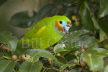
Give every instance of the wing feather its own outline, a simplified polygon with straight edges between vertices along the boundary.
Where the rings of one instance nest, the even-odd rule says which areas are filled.
[[[25,38],[29,38],[30,39],[35,38],[35,36],[42,32],[46,27],[46,24],[44,22],[40,21],[38,22],[28,31],[27,32],[24,37]]]

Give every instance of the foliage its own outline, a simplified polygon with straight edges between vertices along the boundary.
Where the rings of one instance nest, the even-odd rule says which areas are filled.
[[[104,72],[108,72],[108,65],[104,67],[104,62],[106,58],[107,60],[108,54],[108,32],[107,28],[108,26],[107,22],[108,16],[108,4],[107,6],[108,0],[55,0],[50,0],[53,1],[49,4],[48,4],[42,8],[37,12],[34,12],[33,10],[32,14],[27,13],[28,11],[17,13],[14,15],[12,17],[10,21],[11,25],[22,28],[27,28],[31,26],[32,26],[33,22],[43,18],[46,17],[56,15],[65,15],[69,17],[72,21],[73,25],[70,30],[70,32],[63,37],[58,43],[53,46],[50,47],[45,50],[39,49],[26,48],[26,46],[22,46],[24,45],[20,42],[18,40],[15,36],[12,36],[10,32],[6,31],[4,32],[0,32],[0,72],[95,72],[99,71]]]

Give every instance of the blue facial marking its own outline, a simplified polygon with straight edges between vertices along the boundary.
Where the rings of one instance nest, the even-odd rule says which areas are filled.
[[[65,27],[67,25],[66,21],[59,21],[60,26]]]

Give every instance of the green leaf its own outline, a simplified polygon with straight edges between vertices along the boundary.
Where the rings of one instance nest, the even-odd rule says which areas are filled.
[[[56,70],[50,69],[45,72],[58,72]]]
[[[108,1],[108,0],[100,0],[100,4],[99,17],[101,18],[107,15],[108,13],[108,3],[107,5]]]
[[[57,61],[60,62],[64,64],[68,63],[67,62],[67,61],[64,57],[58,56],[55,57],[59,60]]]
[[[41,61],[33,62],[33,63],[25,61],[21,64],[19,71],[20,72],[40,72],[41,70],[43,65]]]
[[[76,57],[74,53],[73,54],[71,53],[68,54],[67,55],[66,53],[65,58],[68,62],[68,63],[72,63],[72,62]]]
[[[88,57],[87,54],[90,53],[93,55],[95,55],[99,52],[97,50],[90,48],[86,50],[83,54]]]
[[[101,20],[97,20],[100,22],[98,22],[101,28],[104,32],[108,33],[108,28],[107,30],[108,26],[108,15],[106,16],[105,17],[100,19]]]
[[[84,26],[88,29],[92,31],[94,30],[94,27],[93,22],[91,18],[90,13],[86,6],[84,5],[86,4],[82,4],[80,9],[80,13],[83,23],[84,21]]]
[[[89,11],[90,13],[90,9],[87,2],[85,0],[84,4],[85,6]]]
[[[53,61],[53,65],[59,67],[63,65],[63,63],[58,61]]]
[[[96,54],[104,56],[108,56],[108,50],[103,50],[105,51],[102,51]]]
[[[91,33],[87,30],[83,29],[75,31],[68,33],[70,34],[65,35],[59,43],[59,44],[63,44],[67,47],[64,47],[64,52],[62,52],[62,55],[65,55],[71,51],[75,50],[76,49],[80,47],[78,46],[82,46],[79,44],[82,44],[78,42],[80,38],[80,36],[86,34]]]
[[[28,15],[28,11],[23,11],[25,12],[20,12],[15,14],[15,15],[12,16],[10,21],[11,25],[22,28],[27,28],[33,25],[33,23],[35,20],[36,13],[34,11],[30,13],[33,13],[33,16],[32,17]]]
[[[82,47],[85,45],[88,45],[90,49],[91,48],[98,47],[97,42],[95,38],[87,35],[83,35],[85,36],[81,36],[78,42],[78,45]],[[96,42],[96,46],[95,44]]]
[[[5,60],[0,60],[0,72],[12,72],[12,70],[13,70],[16,63],[15,61]]]
[[[108,39],[108,37],[106,33],[102,30],[100,30],[100,42],[105,41],[103,40]]]
[[[97,21],[93,15],[92,17],[91,17],[94,24],[95,29],[98,30],[100,29],[101,31],[101,29]]]
[[[60,72],[61,72],[67,67],[71,65],[69,64],[65,64],[60,67]]]
[[[89,69],[94,72],[97,71],[101,70],[103,67],[103,60],[101,56],[97,56],[96,53],[98,52],[90,50],[89,51],[82,54],[82,58],[85,58],[86,60],[87,65],[91,68]],[[88,56],[89,52],[92,56]],[[95,52],[95,53],[94,54],[94,52]]]
[[[107,49],[101,48],[92,48],[95,50],[99,52],[105,51]]]
[[[94,16],[92,16],[92,21],[93,19],[94,25],[96,30],[99,30],[100,38],[100,42],[104,41],[106,39],[108,39],[108,38],[106,34],[101,28],[98,23]]]
[[[57,61],[56,57],[55,57],[49,52],[45,50],[41,49],[30,49],[24,52],[24,54],[30,55],[32,58],[33,56],[33,62],[38,61],[38,60],[40,57],[51,58],[56,61]]]
[[[4,54],[0,52],[0,59],[3,58],[4,55],[2,55]]]
[[[66,44],[65,51],[60,52],[61,54],[61,56],[63,56],[71,52],[72,51],[73,51],[79,47],[73,43],[73,44],[68,46],[68,44],[67,46]]]
[[[108,72],[108,64],[105,68],[104,72]]]
[[[15,50],[14,55],[18,55],[17,56],[24,54],[22,53],[28,49],[26,47],[25,49],[20,41],[19,41],[18,40],[16,51]]]
[[[91,44],[89,46],[89,48],[96,48],[100,46],[98,45],[97,41],[95,41],[91,42]]]
[[[72,69],[68,72],[78,72],[74,69]]]
[[[89,32],[89,31],[84,29],[80,29],[82,30],[79,30],[71,32],[70,33],[65,35],[60,42],[60,43],[71,44],[77,41],[78,41],[79,37],[80,36],[84,34],[90,33]]]
[[[64,49],[64,53],[63,50],[62,48],[62,55],[65,55],[71,51],[75,50],[75,49],[79,48],[79,45],[78,40],[79,40],[81,35],[85,34],[90,33],[89,31],[82,28],[83,29],[71,32],[70,33],[65,35],[62,39],[62,40],[59,41],[58,44],[64,44],[65,45]]]
[[[16,50],[17,42],[18,41],[16,37],[14,36],[10,36],[13,35],[9,32],[5,31],[6,32],[1,32],[0,35],[0,43],[7,44],[8,44],[8,48],[12,51],[12,53]]]
[[[64,46],[63,45],[65,44],[57,44],[54,48],[54,53],[56,53],[60,52],[65,51]]]

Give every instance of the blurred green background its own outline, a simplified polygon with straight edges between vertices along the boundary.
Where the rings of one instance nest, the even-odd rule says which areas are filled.
[[[10,20],[13,15],[19,12],[28,11],[33,11],[33,10],[37,12],[38,12],[40,8],[41,8],[50,2],[50,0],[0,0],[0,32],[5,31],[11,31],[13,35],[17,35],[15,36],[19,37],[25,33],[29,28],[22,28],[16,27],[11,25]]]

